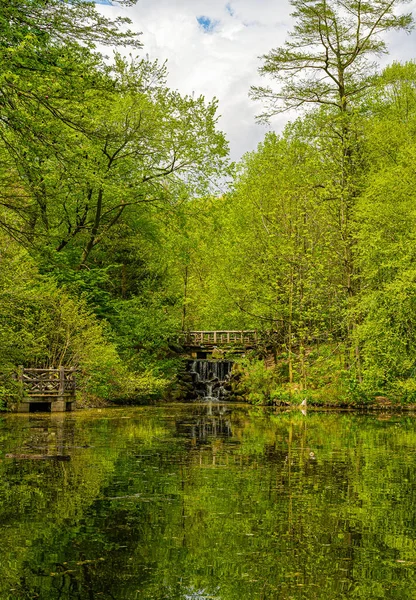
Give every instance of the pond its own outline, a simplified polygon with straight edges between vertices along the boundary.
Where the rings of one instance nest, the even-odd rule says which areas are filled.
[[[416,599],[416,420],[410,416],[376,414],[276,412],[238,405],[204,404],[179,404],[47,415],[7,415],[0,418],[0,600],[41,599],[182,600],[250,600],[271,599],[294,600],[389,599]]]

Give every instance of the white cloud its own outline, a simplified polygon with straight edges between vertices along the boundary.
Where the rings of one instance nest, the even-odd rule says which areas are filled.
[[[225,132],[230,142],[231,154],[234,160],[239,159],[243,153],[254,149],[259,141],[263,139],[266,128],[255,123],[255,116],[261,109],[248,98],[249,87],[261,81],[257,73],[261,61],[257,58],[275,47],[283,44],[292,26],[291,8],[288,0],[186,0],[139,0],[136,5],[128,9],[99,7],[106,14],[129,16],[132,20],[135,28],[143,32],[144,51],[152,59],[168,60],[169,85],[183,93],[203,94],[208,100],[215,96],[219,99],[220,126]],[[389,35],[390,60],[402,60],[414,58],[416,54],[416,34],[409,36],[399,33]],[[282,116],[273,120],[272,127],[281,131],[287,118]],[[416,0],[405,8],[416,12]]]

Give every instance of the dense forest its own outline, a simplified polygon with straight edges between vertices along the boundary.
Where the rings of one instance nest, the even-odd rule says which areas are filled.
[[[270,86],[252,88],[251,95],[264,104],[260,120],[269,121],[276,113],[290,111],[290,120],[281,136],[272,132],[236,166],[229,161],[227,140],[217,127],[217,101],[182,95],[168,88],[166,66],[144,57],[139,36],[129,30],[127,20],[108,21],[88,2],[52,0],[12,0],[0,7],[0,400],[5,408],[16,400],[15,367],[72,365],[79,370],[80,395],[88,401],[137,401],[166,395],[180,360],[174,346],[179,331],[191,329],[258,329],[264,343],[241,363],[246,396],[252,403],[307,398],[317,402],[416,402],[416,207],[416,62],[395,63],[381,69],[374,60],[386,53],[385,32],[412,29],[412,15],[401,13],[403,0],[373,0],[370,4],[352,0],[292,0],[296,25],[286,44],[263,56],[260,71]],[[107,45],[110,58],[97,51]]]

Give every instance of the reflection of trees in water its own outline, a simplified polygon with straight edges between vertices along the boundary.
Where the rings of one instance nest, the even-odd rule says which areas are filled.
[[[65,414],[52,414],[46,418],[42,417],[28,416],[26,438],[21,450],[35,451],[39,454],[58,456],[66,455],[74,447],[75,433],[75,422],[69,419],[65,419]]]
[[[176,420],[176,432],[182,437],[190,438],[194,443],[205,442],[210,439],[221,438],[228,438],[232,437],[232,428],[230,408],[226,405],[210,402],[195,410],[195,406],[185,418]]]
[[[126,442],[122,430],[128,434],[128,425],[108,427],[105,420],[94,423],[86,421],[80,416],[76,419],[65,415],[8,416],[3,422],[1,445],[7,450],[6,455],[20,455],[26,458],[6,459],[0,464],[0,522],[8,524],[0,529],[0,596],[1,600],[89,598],[86,584],[81,594],[82,580],[94,577],[94,562],[101,561],[103,547],[91,561],[91,553],[86,549],[84,556],[78,545],[83,536],[90,538],[87,522],[82,522],[89,508],[99,495],[101,487],[113,476],[115,462]],[[52,458],[63,454],[71,456],[70,462],[57,461]],[[117,440],[117,445],[107,437],[110,431]],[[40,456],[49,457],[53,460],[35,460]],[[113,598],[109,593],[105,598]]]
[[[203,589],[199,590],[195,590],[191,588],[183,592],[183,600],[220,600],[219,591],[218,587],[213,593]]]
[[[350,416],[253,413],[251,408],[212,405],[138,409],[134,418],[118,421],[105,411],[109,418],[69,428],[64,436],[65,452],[73,445],[71,462],[60,466],[42,462],[0,463],[2,493],[0,517],[9,516],[9,526],[2,532],[0,600],[89,600],[93,598],[128,600],[138,597],[142,600],[204,600],[208,597],[224,600],[291,598],[295,600],[330,598],[367,600],[371,598],[410,600],[415,596],[416,578],[413,565],[415,457],[411,450],[416,442],[415,423],[403,421],[401,427]],[[20,430],[20,442],[49,447],[48,428],[58,436],[56,426],[33,420],[33,429]],[[14,551],[16,570],[9,561],[11,547]],[[138,435],[139,428],[149,436],[146,440]]]

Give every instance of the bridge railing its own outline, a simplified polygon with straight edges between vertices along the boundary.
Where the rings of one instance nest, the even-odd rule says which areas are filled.
[[[192,331],[184,332],[182,339],[185,346],[197,347],[202,346],[236,346],[234,345],[250,347],[257,344],[257,331],[253,330],[229,330],[227,331]]]
[[[76,386],[75,374],[77,369],[71,368],[67,368],[61,367],[56,369],[52,368],[26,368],[20,367],[20,371],[19,378],[22,384],[24,392],[30,397],[56,398],[61,397],[75,396]]]

